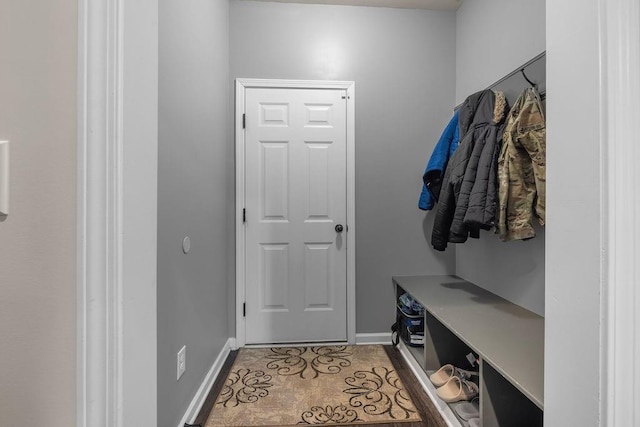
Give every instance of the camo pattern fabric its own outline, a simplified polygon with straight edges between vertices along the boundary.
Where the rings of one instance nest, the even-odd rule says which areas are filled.
[[[546,127],[542,102],[536,89],[528,88],[520,96],[508,114],[498,164],[499,194],[499,209],[497,233],[502,241],[523,240],[535,237],[533,223],[535,217],[542,226],[545,222],[546,189]]]

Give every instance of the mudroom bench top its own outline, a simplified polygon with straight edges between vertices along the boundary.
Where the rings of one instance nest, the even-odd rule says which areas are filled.
[[[393,282],[410,294],[419,302],[439,321],[456,335],[541,409],[543,408],[544,348],[544,318],[504,299],[474,284],[453,275],[427,275],[423,276],[393,276]]]

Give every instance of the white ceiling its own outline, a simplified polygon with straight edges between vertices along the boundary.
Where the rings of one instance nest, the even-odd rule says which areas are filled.
[[[365,6],[401,8],[427,9],[438,10],[457,10],[464,0],[259,0],[262,1],[273,1],[293,3],[324,4],[344,5]]]

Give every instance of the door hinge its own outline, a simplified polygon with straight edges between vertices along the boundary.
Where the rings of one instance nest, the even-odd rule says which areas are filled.
[[[243,317],[246,317],[246,302],[244,302],[243,305]]]
[[[242,120],[242,128],[245,129],[246,127],[246,114],[243,113]]]
[[[244,224],[245,222],[246,224],[246,208],[243,208],[242,219]]]

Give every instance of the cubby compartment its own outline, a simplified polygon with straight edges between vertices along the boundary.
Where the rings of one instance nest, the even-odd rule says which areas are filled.
[[[431,314],[427,311],[425,314],[425,361],[424,368],[429,375],[445,364],[451,364],[457,367],[467,370],[478,370],[478,366],[472,366],[466,356],[473,352],[470,347],[454,334]]]
[[[500,374],[487,363],[482,363],[482,381],[480,393],[482,397],[481,402],[481,410],[483,421],[483,427],[513,426],[524,427],[539,427],[543,426],[543,411],[527,398]]]
[[[543,373],[544,319],[540,316],[505,300],[473,284],[454,276],[409,276],[393,278],[396,300],[406,292],[424,307],[424,347],[406,347],[424,372],[427,378],[444,364],[451,364],[462,369],[479,371],[473,380],[479,387],[479,413],[483,426],[541,426],[543,418]],[[455,408],[459,403],[448,404],[452,414],[463,427],[469,423],[460,417]]]
[[[465,343],[453,333],[431,314],[425,310],[425,328],[424,369],[428,377],[447,363],[466,370],[479,372],[479,367],[476,363],[472,365],[466,355],[473,355],[473,360],[478,358],[476,353]],[[465,427],[469,424],[457,414],[455,407],[463,402],[455,402],[448,404],[452,412],[456,417],[461,426]],[[479,380],[479,376],[474,376],[471,380],[477,384]]]

